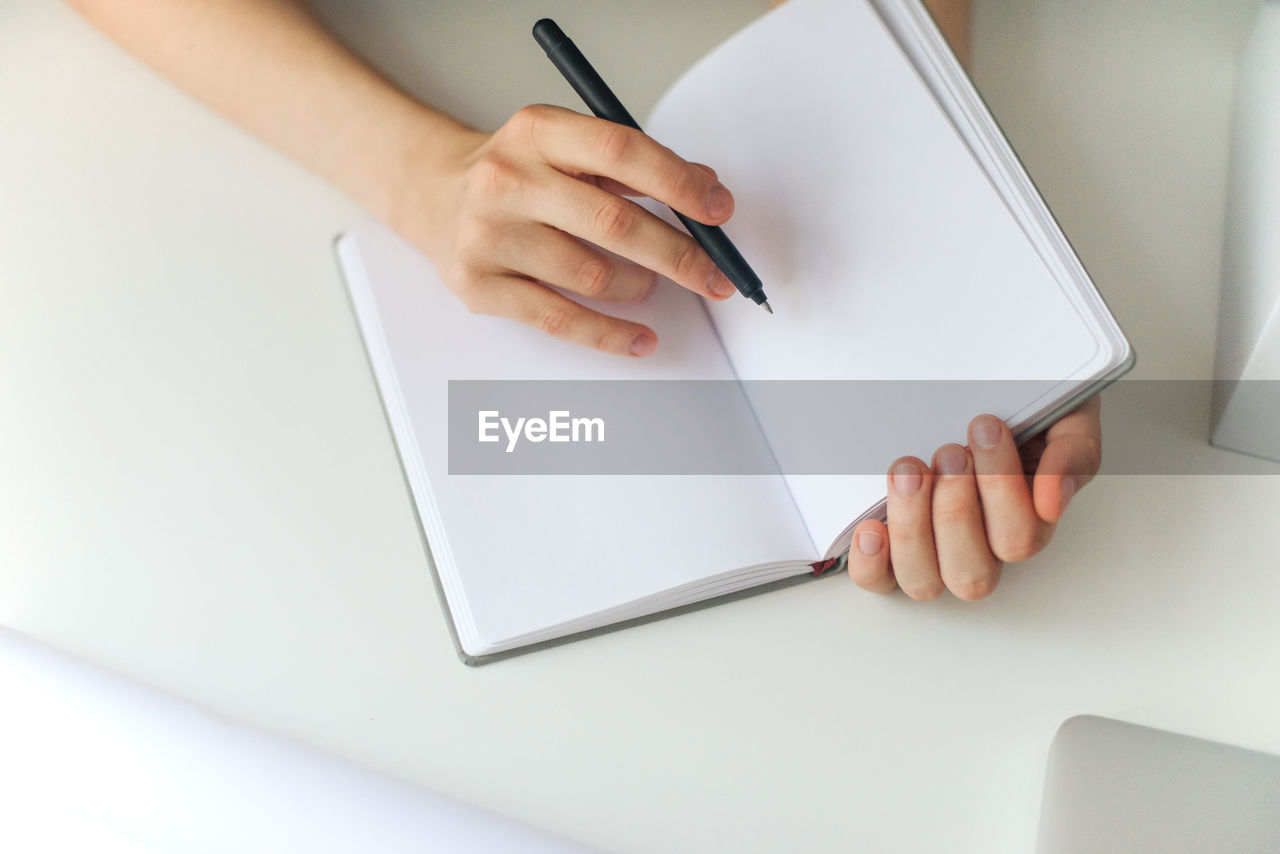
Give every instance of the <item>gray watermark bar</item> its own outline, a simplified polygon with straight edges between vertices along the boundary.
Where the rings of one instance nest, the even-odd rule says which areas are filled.
[[[928,462],[937,448],[951,441],[965,445],[969,420],[988,413],[1026,427],[1043,427],[1064,387],[1056,381],[867,381],[450,381],[448,414],[449,470],[452,475],[870,475],[883,475],[898,456],[915,455]],[[1103,474],[1278,474],[1280,463],[1210,446],[1211,420],[1231,399],[1250,401],[1245,428],[1280,437],[1280,381],[1121,380],[1103,392]]]

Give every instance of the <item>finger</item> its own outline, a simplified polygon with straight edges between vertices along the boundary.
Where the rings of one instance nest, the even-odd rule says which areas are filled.
[[[682,158],[638,130],[605,120],[554,107],[542,107],[528,112],[530,136],[547,162],[570,175],[589,174],[611,179],[670,206],[693,219],[709,224],[721,224],[731,216],[734,204],[732,195],[716,178]]]
[[[608,257],[604,253],[557,229],[541,224],[527,224],[515,230],[510,239],[494,245],[492,261],[515,273],[595,299],[616,302],[634,302],[646,298],[656,284],[656,275],[651,271],[622,259]]]
[[[1029,478],[1034,476],[1045,447],[1046,441],[1046,434],[1041,432],[1022,443],[1018,449],[1024,475]]]
[[[889,566],[888,529],[879,520],[869,519],[862,522],[856,527],[851,538],[848,569],[850,578],[860,587],[871,592],[886,594],[892,592],[897,586]]]
[[[1033,496],[1037,515],[1048,522],[1058,522],[1073,496],[1097,474],[1101,460],[1100,399],[1096,395],[1080,407],[1057,422],[1047,431],[1047,439],[1033,482]]]
[[[468,304],[473,310],[518,321],[560,339],[606,352],[634,356],[647,356],[657,348],[657,335],[648,327],[591,310],[538,283],[510,275],[493,276],[481,284]]]
[[[969,441],[987,541],[993,554],[1003,562],[1016,562],[1027,559],[1041,550],[1052,535],[1053,526],[1043,521],[1036,513],[1029,486],[1013,436],[1004,422],[992,415],[983,415],[973,420],[969,426]]]
[[[692,237],[664,222],[634,202],[552,171],[553,178],[543,186],[543,190],[523,198],[526,215],[588,241],[665,276],[681,286],[710,299],[724,299],[736,292],[734,287]]]
[[[644,194],[626,185],[609,178],[599,177],[597,176],[594,181],[595,185],[607,191],[618,195],[636,197],[645,195]]]
[[[643,196],[644,194],[637,190],[610,178],[599,176],[581,176],[586,180],[605,190],[619,195],[630,196]],[[692,163],[692,165],[718,180],[718,175],[711,167],[698,163]]]
[[[989,548],[971,459],[966,449],[960,445],[946,444],[936,452],[933,462],[932,518],[940,575],[943,582],[958,598],[969,601],[984,598],[994,589],[1000,577],[1001,565]]]
[[[931,475],[929,467],[916,458],[908,457],[896,461],[890,469],[887,500],[889,547],[894,576],[899,587],[911,598],[919,600],[934,599],[944,588],[939,571],[932,526],[931,497]]]
[[[628,196],[642,196],[643,194],[633,188],[607,177],[590,175],[578,175],[579,180],[598,187],[614,194]]]

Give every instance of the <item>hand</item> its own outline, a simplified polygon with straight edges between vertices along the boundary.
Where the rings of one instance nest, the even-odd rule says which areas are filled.
[[[993,415],[978,416],[969,425],[969,447],[952,444],[937,449],[931,466],[914,457],[902,457],[891,466],[888,478],[888,526],[876,520],[863,521],[853,532],[848,573],[858,585],[873,592],[888,593],[899,587],[914,600],[934,599],[946,588],[963,600],[979,600],[992,592],[1000,579],[1003,563],[1022,561],[1044,549],[1073,495],[1097,474],[1101,453],[1100,400],[1096,395],[1018,450],[1007,426]]]
[[[223,0],[217,3],[191,3],[184,0],[71,0],[87,17],[174,81],[329,180],[432,257],[444,281],[473,311],[513,318],[570,341],[621,354],[648,355],[658,344],[653,330],[582,306],[548,284],[578,295],[621,303],[645,298],[659,273],[708,298],[727,298],[735,290],[693,239],[622,196],[646,194],[701,222],[719,225],[731,216],[734,201],[711,169],[686,162],[639,131],[551,106],[525,107],[493,134],[480,133],[406,95],[335,40],[304,4],[285,0]]]
[[[660,274],[709,299],[725,299],[736,290],[693,239],[623,196],[645,194],[705,224],[722,224],[733,212],[733,199],[711,168],[686,161],[637,130],[560,108],[542,105],[523,108],[491,135],[465,129],[458,144],[442,146],[438,139],[423,148],[425,167],[394,226],[431,255],[444,281],[472,311],[514,319],[560,338],[608,352],[645,357],[657,347],[657,337],[651,328],[590,309],[548,285],[591,299],[624,303],[645,299]]]

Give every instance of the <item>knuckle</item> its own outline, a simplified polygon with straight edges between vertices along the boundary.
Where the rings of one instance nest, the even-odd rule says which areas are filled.
[[[1016,563],[1028,559],[1037,553],[1040,548],[1039,538],[1034,531],[1023,529],[1003,528],[992,533],[992,551],[998,559],[1005,563]]]
[[[899,585],[906,595],[917,601],[929,601],[939,597],[945,588],[941,580],[913,581],[905,583],[899,578]]]
[[[891,549],[893,553],[927,554],[933,547],[934,537],[927,520],[914,519],[908,520],[900,520],[894,525],[892,518],[889,530]]]
[[[1086,442],[1086,448],[1084,457],[1087,468],[1085,474],[1091,476],[1099,471],[1102,460],[1102,452],[1100,443],[1095,437],[1089,437]]]
[[[561,338],[567,337],[571,327],[571,317],[567,310],[559,306],[552,306],[541,311],[537,316],[535,326],[541,331],[554,337]]]
[[[932,505],[932,513],[934,524],[947,526],[961,524],[968,521],[972,517],[975,505],[968,491],[947,489],[943,483],[935,486]]]
[[[608,352],[612,351],[612,342],[613,340],[611,332],[608,328],[604,328],[593,335],[590,344],[593,349]]]
[[[605,293],[614,278],[615,273],[613,267],[601,258],[589,257],[580,266],[575,278],[577,292],[589,297],[598,297]]]
[[[600,154],[606,163],[615,164],[623,162],[629,154],[633,146],[635,137],[631,129],[610,122],[602,125],[598,131],[595,143]]]
[[[672,169],[665,183],[669,187],[672,198],[678,200],[683,200],[687,197],[692,198],[696,196],[700,187],[707,182],[707,175],[689,164],[680,163]]]
[[[548,105],[542,104],[531,104],[521,108],[514,113],[508,123],[515,129],[525,133],[534,133],[548,120],[552,111]]]
[[[597,208],[593,216],[593,223],[596,230],[606,240],[612,242],[624,241],[633,233],[639,222],[638,211],[632,204],[616,197],[610,197],[602,202]]]
[[[485,197],[496,196],[500,197],[509,195],[518,191],[521,183],[520,173],[515,165],[503,157],[490,152],[476,161],[472,168],[472,191]]]
[[[933,531],[929,529],[928,520],[910,519],[895,520],[891,517],[888,529],[888,538],[897,552],[906,549],[915,549],[927,547],[933,543]]]
[[[485,299],[481,288],[465,274],[460,274],[456,280],[457,284],[454,288],[455,293],[468,311],[473,314],[490,314],[489,302]]]
[[[957,579],[950,582],[949,588],[956,597],[964,601],[977,601],[985,598],[993,592],[997,583],[993,574],[988,576]]]
[[[647,299],[653,292],[657,286],[658,276],[656,273],[650,273],[641,286],[627,301],[635,303],[641,302]]]
[[[705,269],[710,259],[704,261],[705,255],[697,244],[691,240],[684,243],[673,259],[672,266],[675,280],[689,282],[696,281],[700,283],[706,278],[710,271]],[[699,272],[703,272],[705,275],[699,276]]]

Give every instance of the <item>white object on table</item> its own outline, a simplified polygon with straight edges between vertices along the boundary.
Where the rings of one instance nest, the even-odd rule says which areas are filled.
[[[1218,341],[1212,441],[1219,446],[1280,461],[1280,0],[1268,0],[1259,12],[1237,84],[1236,111],[1226,227]]]
[[[527,852],[555,854],[587,850],[493,815],[340,761],[294,743],[237,727],[183,702],[50,649],[12,631],[0,628],[0,758],[0,849],[17,852],[113,849],[121,851],[346,854],[413,852]]]

